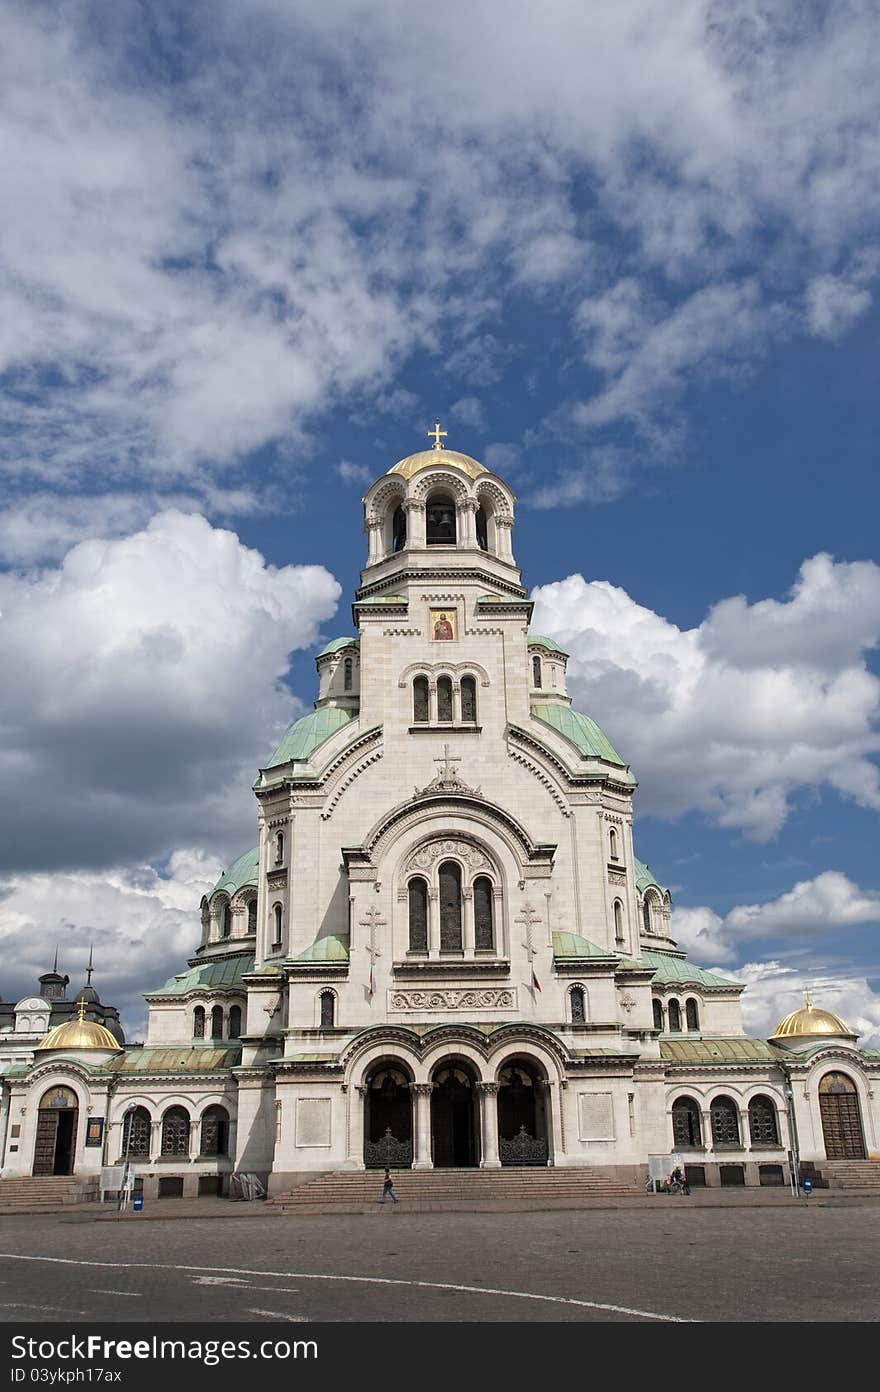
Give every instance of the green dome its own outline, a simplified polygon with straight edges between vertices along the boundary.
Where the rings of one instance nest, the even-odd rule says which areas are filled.
[[[615,765],[625,771],[625,780],[633,784],[636,780],[598,725],[588,716],[576,711],[568,705],[551,702],[539,702],[531,706],[532,715],[555,730],[575,746],[584,758],[596,758]]]
[[[256,847],[239,856],[226,871],[225,870],[211,892],[212,896],[219,891],[223,891],[231,897],[240,889],[247,885],[257,885],[257,879],[259,851]]]
[[[307,949],[290,959],[295,962],[330,962],[349,963],[349,938],[331,935],[315,940]]]
[[[353,718],[352,712],[341,707],[325,706],[299,719],[290,727],[265,767],[272,768],[292,761],[305,762],[320,745]]]
[[[549,651],[559,653],[564,656],[570,655],[553,640],[545,636],[533,634],[528,634],[527,639],[528,647],[539,646]]]
[[[596,958],[606,959],[615,955],[604,950],[594,943],[578,934],[560,931],[554,931],[552,935],[553,955],[556,960],[566,960]]]
[[[327,643],[317,655],[317,658],[333,653],[347,647],[353,646],[355,647],[359,646],[360,639],[357,637],[342,636],[334,639]]]
[[[647,864],[634,857],[636,876],[636,887],[641,893],[650,886],[656,887],[663,893],[667,892],[666,887],[661,885],[656,879]]]

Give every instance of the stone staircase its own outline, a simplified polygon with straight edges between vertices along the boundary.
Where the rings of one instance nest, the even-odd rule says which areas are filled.
[[[643,1185],[619,1182],[589,1168],[531,1168],[505,1167],[491,1170],[467,1169],[407,1170],[392,1171],[396,1195],[409,1207],[454,1208],[508,1203],[515,1207],[542,1206],[577,1207],[586,1200],[609,1197],[636,1197],[643,1193]],[[329,1172],[305,1182],[291,1191],[273,1196],[270,1202],[288,1212],[373,1209],[382,1193],[383,1172],[379,1170]]]
[[[0,1179],[0,1213],[31,1212],[51,1212],[68,1205],[81,1203],[95,1197],[93,1180],[73,1177],[47,1177],[27,1176],[14,1178]]]
[[[880,1193],[880,1160],[834,1160],[820,1162],[821,1173],[828,1181],[830,1190],[841,1190]]]

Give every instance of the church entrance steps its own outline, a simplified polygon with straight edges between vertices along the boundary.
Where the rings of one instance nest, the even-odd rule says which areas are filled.
[[[0,1211],[13,1212],[19,1210],[37,1211],[43,1209],[50,1211],[63,1206],[81,1203],[94,1195],[92,1180],[73,1177],[25,1177],[0,1179]]]
[[[824,1177],[828,1180],[830,1188],[880,1193],[880,1160],[834,1160],[821,1162],[819,1168]]]
[[[405,1170],[393,1172],[395,1191],[399,1199],[412,1203],[458,1203],[512,1201],[525,1202],[561,1201],[571,1203],[581,1199],[608,1197],[632,1197],[640,1193],[639,1185],[614,1180],[593,1170],[577,1168],[505,1168],[498,1170]],[[383,1171],[334,1171],[303,1183],[290,1192],[274,1196],[269,1202],[290,1211],[313,1206],[341,1207],[369,1205],[381,1197]]]

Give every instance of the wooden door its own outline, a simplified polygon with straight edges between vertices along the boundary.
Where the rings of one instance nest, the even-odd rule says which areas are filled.
[[[48,1109],[41,1109],[38,1113],[37,1130],[34,1153],[33,1176],[50,1176],[54,1174],[58,1118],[58,1112]]]
[[[820,1094],[820,1111],[827,1159],[865,1159],[866,1155],[861,1123],[858,1098],[855,1093],[828,1092]]]

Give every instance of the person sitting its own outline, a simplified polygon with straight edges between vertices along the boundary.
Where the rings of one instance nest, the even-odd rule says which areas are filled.
[[[690,1195],[690,1188],[684,1172],[679,1165],[676,1165],[673,1170],[671,1178],[673,1183],[679,1185],[683,1195]]]

